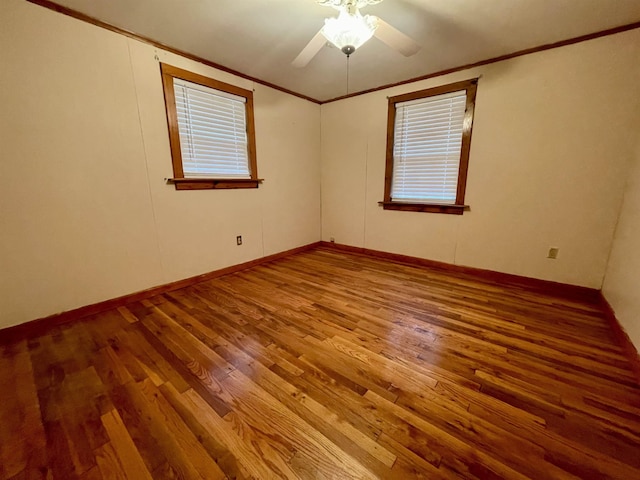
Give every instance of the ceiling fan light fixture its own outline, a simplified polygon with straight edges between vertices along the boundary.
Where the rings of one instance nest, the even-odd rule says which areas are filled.
[[[377,27],[378,21],[377,17],[370,15],[363,16],[357,9],[351,14],[346,9],[342,9],[337,18],[329,18],[325,20],[325,25],[321,31],[326,39],[340,49],[346,54],[349,55],[372,37]]]

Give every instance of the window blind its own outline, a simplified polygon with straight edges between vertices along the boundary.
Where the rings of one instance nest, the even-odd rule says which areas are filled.
[[[466,90],[398,103],[396,105],[393,158],[394,162],[391,192],[392,201],[412,203],[430,203],[455,204],[456,198],[466,102]]]
[[[247,141],[245,98],[176,78],[174,78],[174,86],[184,178],[193,177],[240,178],[250,178]]]

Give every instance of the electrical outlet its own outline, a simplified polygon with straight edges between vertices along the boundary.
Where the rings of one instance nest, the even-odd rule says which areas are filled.
[[[240,235],[236,237],[237,244],[238,246],[242,245],[242,236]]]
[[[555,247],[550,247],[549,249],[547,258],[552,259],[557,259],[559,251],[559,248]]]
[[[334,237],[330,237],[330,243],[335,243],[335,239]]]

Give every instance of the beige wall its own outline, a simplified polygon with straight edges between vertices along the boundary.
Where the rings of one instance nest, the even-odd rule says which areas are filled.
[[[322,238],[340,243],[549,280],[598,288],[602,283],[624,187],[626,171],[640,124],[638,102],[640,95],[640,30],[633,31],[514,59],[323,105],[322,110]],[[466,202],[472,208],[462,216],[382,210],[376,203],[383,199],[387,97],[469,78],[480,76],[470,157]],[[561,248],[557,261],[545,258],[550,246]]]
[[[314,104],[154,48],[20,0],[0,1],[0,106],[0,156],[0,328],[162,284],[314,242],[320,239],[320,107]],[[258,190],[177,192],[163,181],[172,174],[158,60],[254,90],[259,175],[266,180]],[[235,246],[235,235],[243,235],[244,246]]]
[[[601,286],[622,201],[624,186],[639,129],[640,29],[629,32],[319,106],[19,0],[5,0],[0,3],[0,105],[0,328],[312,243],[332,236],[340,243],[597,288]],[[480,76],[467,193],[471,211],[462,216],[383,211],[377,204],[383,193],[387,96]],[[172,174],[158,60],[254,90],[259,174],[266,182],[257,190],[177,192],[163,181]],[[639,168],[636,155],[604,290],[635,342],[640,339],[637,270]],[[549,246],[560,247],[559,260],[545,259]],[[244,246],[234,245],[237,234],[243,235]]]
[[[640,352],[640,142],[639,140],[635,160],[629,174],[623,204],[614,239],[613,247],[603,287],[603,293],[613,308],[618,319]]]

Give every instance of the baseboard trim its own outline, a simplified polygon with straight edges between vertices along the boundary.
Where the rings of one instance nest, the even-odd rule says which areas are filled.
[[[112,309],[136,302],[158,295],[204,282],[218,277],[254,267],[266,263],[319,247],[322,242],[315,242],[310,244],[288,250],[210,272],[169,283],[93,304],[30,321],[0,330],[0,345],[11,343],[25,338],[29,338],[44,333],[52,328]]]
[[[574,298],[595,303],[600,303],[600,290],[591,288],[567,284],[551,281],[471,267],[451,264],[443,262],[405,255],[392,253],[330,242],[322,241],[321,246],[326,248],[375,257],[410,265],[426,267],[455,273],[468,275],[490,281],[510,284],[524,287],[538,291],[553,294],[567,298]]]
[[[601,292],[600,293],[600,299],[602,308],[613,333],[615,339],[618,344],[623,350],[629,361],[632,370],[639,385],[640,383],[640,354],[628,335],[624,328],[620,323],[616,316],[613,308]]]

